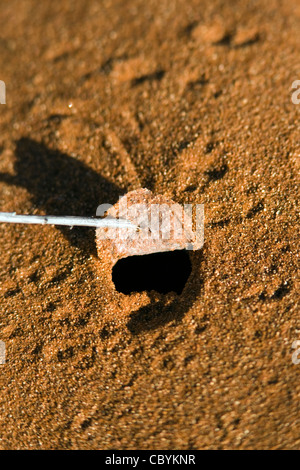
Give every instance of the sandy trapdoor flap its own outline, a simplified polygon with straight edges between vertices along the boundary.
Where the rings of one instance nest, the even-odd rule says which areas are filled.
[[[194,208],[196,220],[193,225],[193,210],[192,205],[182,206],[160,195],[154,195],[149,189],[139,189],[128,193],[106,212],[106,216],[126,219],[138,226],[138,230],[125,228],[97,228],[96,233],[97,249],[99,253],[110,248],[113,264],[120,259],[130,256],[141,255],[178,250],[199,250],[203,244],[203,205],[198,205]]]

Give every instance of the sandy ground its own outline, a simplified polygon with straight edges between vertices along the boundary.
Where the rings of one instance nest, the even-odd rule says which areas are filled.
[[[299,126],[300,106],[291,103],[292,81],[300,79],[299,56],[300,5],[298,1],[153,0],[61,1],[11,0],[0,5],[0,77],[7,85],[7,105],[0,105],[0,210],[32,214],[94,215],[99,203],[113,203],[126,191],[144,187],[180,202],[205,203],[205,243],[202,251],[191,253],[192,272],[181,295],[176,296],[143,292],[126,295],[116,291],[104,256],[97,257],[94,230],[1,224],[0,307],[0,339],[6,343],[6,363],[0,366],[0,445],[2,449],[300,449],[300,365],[292,364],[293,342],[300,339],[298,258],[299,232]]]

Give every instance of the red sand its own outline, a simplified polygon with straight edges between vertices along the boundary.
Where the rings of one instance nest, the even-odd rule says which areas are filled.
[[[168,1],[162,0],[50,2],[12,1],[0,5],[0,77],[7,85],[7,105],[0,105],[0,186],[1,210],[21,213],[94,215],[99,203],[114,203],[121,193],[143,187],[180,202],[205,203],[205,247],[192,255],[193,272],[181,296],[139,293],[126,296],[115,291],[106,261],[97,257],[93,230],[63,230],[53,227],[0,225],[1,239],[0,339],[6,343],[6,363],[0,366],[0,445],[2,449],[280,449],[300,449],[299,365],[292,364],[292,341],[300,340],[298,259],[299,231],[299,126],[300,106],[291,102],[291,84],[300,77],[299,60],[300,7],[297,1],[262,0],[253,2],[216,0]]]

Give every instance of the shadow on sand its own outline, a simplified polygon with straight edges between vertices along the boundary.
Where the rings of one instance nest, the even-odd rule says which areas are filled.
[[[43,144],[29,138],[22,138],[16,142],[16,149],[15,153],[16,159],[14,167],[15,176],[5,173],[0,173],[0,181],[23,187],[30,193],[33,206],[49,215],[62,215],[95,216],[98,205],[104,203],[114,204],[118,200],[118,196],[126,192],[108,181],[85,164],[57,150],[50,150]],[[70,242],[86,251],[96,253],[95,240],[95,230],[90,228],[77,228],[59,227],[57,227]]]
[[[161,294],[161,300],[157,301],[153,301],[148,305],[141,308],[131,313],[127,326],[129,330],[133,335],[137,335],[141,333],[159,328],[171,322],[180,322],[186,313],[187,313],[201,293],[203,281],[199,274],[201,271],[201,264],[203,259],[202,252],[190,252],[190,256],[192,264],[192,272],[181,295],[177,295],[175,299],[170,303],[166,303],[165,296]]]

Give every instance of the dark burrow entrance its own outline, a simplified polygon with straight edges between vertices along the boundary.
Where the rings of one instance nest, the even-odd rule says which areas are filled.
[[[191,273],[192,269],[190,258],[187,250],[174,250],[176,251],[165,252],[139,256],[133,256],[121,259],[114,265],[112,273],[112,279],[117,290],[124,294],[129,294],[135,292],[149,291],[153,290],[165,295],[170,292],[175,292],[180,295]]]

